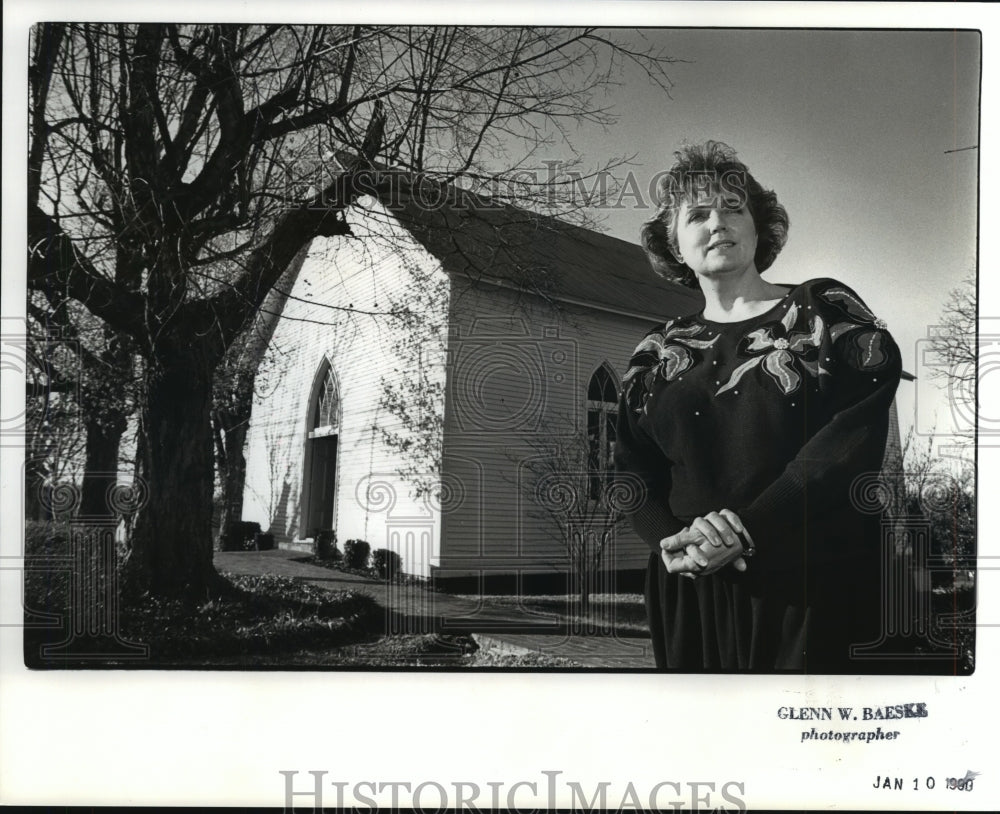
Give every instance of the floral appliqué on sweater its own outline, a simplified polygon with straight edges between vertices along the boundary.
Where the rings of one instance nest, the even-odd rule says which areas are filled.
[[[713,346],[720,337],[717,333],[712,339],[697,339],[706,327],[700,324],[678,325],[679,320],[669,320],[662,329],[652,332],[638,345],[633,354],[632,362],[623,379],[623,391],[627,396],[630,408],[638,412],[644,411],[654,380],[657,376],[668,382],[674,381],[697,363],[691,349],[704,350]],[[642,388],[634,388],[637,377],[641,380]],[[640,398],[636,396],[637,390],[642,393]]]
[[[728,381],[716,391],[716,396],[733,389],[747,372],[760,365],[786,396],[799,390],[802,378],[792,360],[797,361],[800,368],[815,378],[828,373],[815,358],[810,358],[821,343],[825,326],[821,317],[817,315],[810,317],[808,331],[792,331],[799,314],[799,305],[792,303],[779,323],[758,328],[748,334],[741,343],[744,353],[752,354],[751,358],[734,369]]]
[[[736,364],[725,382],[716,382],[715,397],[738,393],[737,385],[756,368],[767,374],[761,381],[771,383],[783,396],[791,396],[800,390],[806,380],[832,375],[828,364],[825,368],[820,351],[825,342],[836,343],[843,336],[841,359],[857,370],[876,370],[888,364],[886,325],[845,285],[834,283],[813,293],[824,306],[815,311],[799,300],[807,288],[801,285],[782,316],[756,326],[736,341]],[[664,326],[648,334],[635,350],[623,380],[623,390],[630,408],[636,413],[644,413],[655,381],[674,382],[696,367],[722,336],[719,332],[707,339],[704,334],[708,326],[692,317],[667,320]]]

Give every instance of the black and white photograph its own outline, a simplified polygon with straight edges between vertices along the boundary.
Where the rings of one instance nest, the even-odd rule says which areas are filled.
[[[4,107],[3,478],[3,709],[52,700],[53,733],[29,738],[35,755],[96,691],[112,716],[142,710],[124,729],[168,732],[199,719],[230,744],[260,742],[249,781],[231,764],[210,781],[193,767],[209,743],[167,763],[193,777],[188,803],[354,806],[746,809],[750,807],[987,808],[993,799],[973,697],[986,698],[991,656],[989,505],[991,312],[987,304],[990,200],[985,150],[988,36],[974,16],[847,14],[843,25],[789,3],[784,16],[753,3],[724,5],[728,18],[676,3],[595,3],[573,15],[440,16],[380,3],[372,11],[291,4],[285,21],[273,8],[158,15],[113,4],[86,9],[22,4],[5,38]],[[127,797],[103,790],[96,772],[42,801],[20,781],[5,802],[158,803],[182,798],[138,768]],[[435,726],[457,714],[507,743],[495,777]],[[636,733],[610,770],[599,759],[631,719]],[[692,739],[683,751],[658,741],[678,723]],[[0,735],[10,779],[28,766]],[[405,747],[375,745],[406,719]],[[322,729],[343,725],[345,738],[323,748]],[[155,752],[173,754],[186,737],[173,733]],[[443,737],[451,763],[432,760]]]

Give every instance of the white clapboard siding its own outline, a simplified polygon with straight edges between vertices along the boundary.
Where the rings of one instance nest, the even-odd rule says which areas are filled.
[[[526,574],[567,569],[567,550],[560,532],[529,497],[536,480],[522,464],[528,457],[546,455],[546,447],[569,444],[586,431],[587,389],[592,374],[606,362],[615,373],[618,384],[634,347],[653,323],[649,316],[638,317],[564,304],[557,307],[504,287],[469,283],[456,277],[452,297],[444,455],[445,500],[442,522],[441,570],[447,575],[519,571]],[[624,528],[606,554],[606,565],[616,570],[643,567],[649,551],[630,529]]]

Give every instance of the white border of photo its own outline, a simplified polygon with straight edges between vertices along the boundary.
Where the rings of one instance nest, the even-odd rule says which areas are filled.
[[[380,795],[364,783],[425,785],[422,805],[439,806],[438,783],[456,805],[456,782],[479,787],[477,807],[488,808],[496,788],[502,807],[517,782],[513,800],[521,809],[571,804],[571,782],[590,799],[605,781],[608,807],[633,806],[646,807],[655,788],[660,806],[775,808],[997,810],[1000,806],[1000,782],[995,774],[1000,589],[994,585],[1000,532],[988,495],[997,495],[998,448],[983,446],[979,460],[979,594],[976,672],[970,677],[810,677],[520,673],[108,671],[27,671],[22,662],[19,571],[0,570],[0,804],[284,806],[286,772],[294,772],[295,805],[313,807],[311,771],[322,772],[324,806],[337,805],[337,781],[388,804],[391,785]],[[994,37],[1000,37],[1000,13],[988,4],[920,4],[586,2],[569,4],[505,3],[176,3],[169,6],[23,1],[4,4],[3,317],[24,315],[24,199],[27,39],[30,22],[55,19],[224,18],[244,21],[469,23],[506,25],[595,23],[628,26],[974,28],[983,30],[982,135],[996,141],[1000,81]],[[801,722],[778,718],[780,707],[879,707],[906,703],[926,703],[927,717],[892,721],[858,721],[902,733],[893,741],[800,743]],[[15,563],[21,541],[17,449],[3,449],[0,540],[4,557]],[[987,239],[980,245],[980,314],[1000,313],[997,246]],[[1000,214],[986,182],[1000,176],[992,150],[980,149],[981,225]],[[943,780],[980,771],[973,792],[946,790]],[[902,791],[873,789],[877,776],[904,779]],[[18,392],[4,370],[4,402]],[[550,777],[559,791],[554,802],[546,795]]]

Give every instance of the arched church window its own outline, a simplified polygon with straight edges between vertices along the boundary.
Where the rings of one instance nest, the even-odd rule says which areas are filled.
[[[589,381],[587,395],[587,434],[588,450],[589,498],[593,500],[601,500],[605,490],[610,484],[613,476],[613,456],[616,433],[618,398],[618,390],[616,376],[606,361],[594,373]]]
[[[318,387],[311,430],[317,434],[330,434],[338,431],[340,414],[340,397],[338,383],[332,367],[326,364],[322,380]]]

